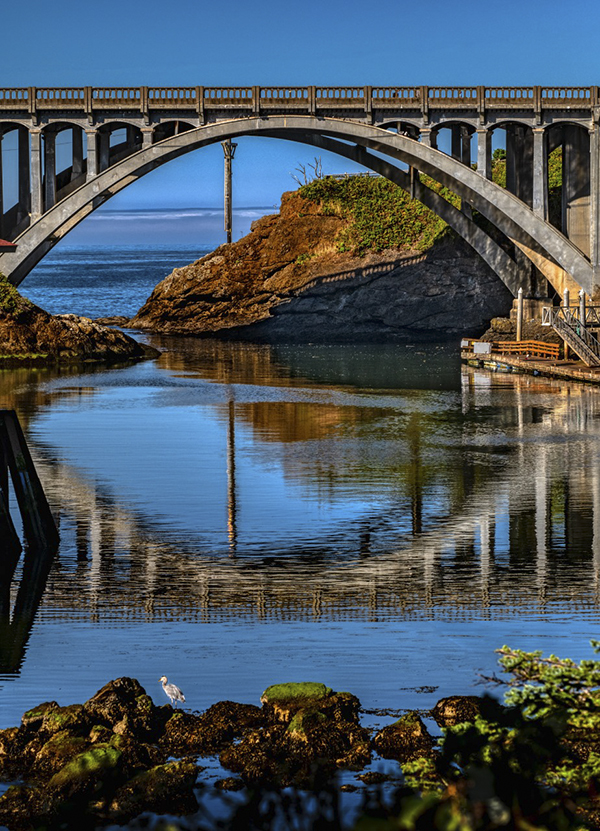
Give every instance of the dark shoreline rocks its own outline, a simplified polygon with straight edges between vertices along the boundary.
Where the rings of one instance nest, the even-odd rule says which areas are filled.
[[[374,736],[359,723],[360,701],[350,693],[336,692],[319,683],[273,685],[264,692],[261,707],[227,701],[217,702],[201,715],[154,704],[136,679],[123,677],[110,682],[84,703],[60,707],[55,701],[42,703],[24,714],[20,726],[0,730],[0,780],[25,783],[11,786],[0,798],[0,823],[15,831],[24,831],[41,826],[83,827],[81,817],[87,817],[91,828],[98,824],[127,821],[144,811],[190,814],[199,809],[195,793],[203,770],[202,758],[217,755],[222,766],[235,775],[211,783],[218,790],[238,790],[244,786],[278,788],[291,786],[313,789],[330,780],[337,770],[363,771],[375,754],[402,761],[435,754],[436,742],[416,713],[408,713],[395,724],[383,728]],[[79,826],[69,826],[70,817],[78,817]],[[368,775],[364,782],[377,780]]]
[[[159,357],[158,350],[137,341],[124,333],[101,325],[87,318],[71,314],[51,315],[24,297],[0,275],[0,366],[44,365],[94,361],[119,362]]]

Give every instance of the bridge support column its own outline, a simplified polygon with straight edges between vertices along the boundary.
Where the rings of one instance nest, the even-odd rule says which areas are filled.
[[[98,134],[96,130],[86,130],[87,146],[87,171],[86,180],[89,181],[95,177],[99,173],[98,159],[97,144]]]
[[[142,149],[146,149],[147,147],[151,146],[153,142],[153,138],[154,130],[151,128],[141,128],[142,138]]]
[[[589,132],[575,125],[564,125],[563,130],[564,139],[563,146],[563,185],[562,189],[563,207],[563,229],[568,237],[584,254],[589,255],[590,251],[590,201],[589,162],[590,158],[589,139]]]
[[[471,160],[471,137],[467,129],[461,125],[451,125],[451,156],[462,163],[470,166]],[[471,205],[463,199],[461,199],[461,210],[467,217],[472,217],[472,210]]]
[[[484,178],[492,180],[492,132],[486,129],[477,129],[477,170]]]
[[[3,157],[2,150],[3,136],[0,132],[0,239],[4,235],[3,222],[4,207],[3,202]]]
[[[533,128],[533,211],[543,219],[547,219],[548,213],[548,190],[547,167],[548,145],[547,136],[544,128]]]
[[[531,131],[520,125],[512,125],[506,129],[506,185],[508,190],[531,207],[533,200],[533,139]]]
[[[420,142],[426,146],[433,147],[431,148],[437,149],[437,137],[435,133],[429,128],[424,128],[420,130]]]
[[[44,210],[49,210],[56,203],[56,133],[47,131],[44,135]]]
[[[600,285],[600,125],[596,123],[590,133],[590,257],[595,277],[593,290]]]
[[[110,134],[101,132],[99,135],[99,172],[105,171],[109,166],[110,142]]]
[[[83,134],[81,129],[77,127],[73,127],[72,132],[72,155],[73,159],[71,181],[73,181],[83,174]]]
[[[39,219],[43,212],[42,173],[42,163],[41,130],[34,130],[30,132],[31,140],[31,215],[32,221]]]
[[[19,129],[18,138],[18,208],[17,223],[22,222],[31,210],[30,158],[29,135],[27,129]]]

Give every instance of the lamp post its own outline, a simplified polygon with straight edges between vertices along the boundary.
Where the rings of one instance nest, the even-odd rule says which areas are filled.
[[[224,154],[224,228],[226,232],[226,239],[227,243],[231,243],[232,239],[232,162],[237,144],[231,142],[231,138],[221,142]]]

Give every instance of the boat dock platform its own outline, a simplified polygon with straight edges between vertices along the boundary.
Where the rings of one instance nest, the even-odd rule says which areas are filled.
[[[461,344],[461,359],[470,365],[501,372],[517,372],[596,384],[600,384],[600,366],[588,366],[574,355],[573,358],[562,359],[558,356],[563,350],[558,345],[534,341],[504,341],[488,342],[462,339]]]

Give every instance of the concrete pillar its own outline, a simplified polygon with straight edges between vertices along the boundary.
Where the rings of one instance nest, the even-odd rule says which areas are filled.
[[[437,135],[429,128],[424,128],[420,130],[420,140],[423,145],[431,147],[437,150]]]
[[[78,127],[72,127],[72,153],[73,159],[71,181],[73,181],[83,174],[83,131]]]
[[[461,136],[460,159],[464,164],[470,167],[471,165],[471,135],[466,127],[462,126],[461,129]]]
[[[460,125],[453,125],[450,127],[451,133],[451,157],[460,161],[462,160],[462,131]]]
[[[126,142],[128,146],[132,149],[138,141],[138,135],[137,131],[133,125],[127,125],[126,130]]]
[[[154,130],[151,128],[142,128],[141,132],[142,134],[142,149],[146,149],[147,147],[151,146],[153,142],[153,138]]]
[[[87,181],[94,178],[99,173],[98,144],[98,134],[96,130],[86,130],[87,146],[87,173],[86,177]]]
[[[18,213],[17,222],[21,222],[30,212],[31,208],[30,160],[29,133],[25,128],[20,128],[18,132],[18,202],[19,206]]]
[[[546,133],[544,128],[533,128],[533,211],[544,220],[548,218],[548,178],[547,169],[548,143]]]
[[[4,205],[3,194],[3,159],[2,148],[3,136],[0,132],[0,237],[1,239],[4,233],[3,224]]]
[[[518,289],[517,310],[516,333],[516,341],[519,342],[522,340],[523,314],[523,290],[521,287]]]
[[[589,132],[575,125],[564,125],[563,130],[563,185],[562,190],[563,206],[563,231],[572,242],[585,254],[590,255],[590,150],[589,145],[590,141]]]
[[[45,211],[49,210],[56,202],[56,133],[47,131],[44,134],[44,207]]]
[[[600,286],[600,125],[596,123],[590,133],[590,260],[595,273],[595,285]]]
[[[33,221],[37,220],[43,213],[42,171],[41,130],[30,130],[31,144],[31,217]]]
[[[492,131],[485,129],[477,129],[477,170],[484,178],[492,180]]]
[[[506,177],[507,189],[531,207],[533,202],[533,135],[524,125],[507,125],[506,134]]]
[[[533,205],[533,137],[531,131],[520,124],[509,124],[506,130],[506,188],[530,207]]]
[[[99,132],[99,173],[105,170],[109,167],[110,145],[110,134],[106,132]]]

